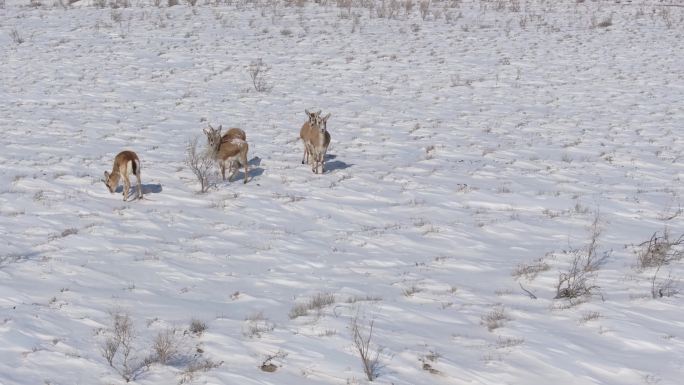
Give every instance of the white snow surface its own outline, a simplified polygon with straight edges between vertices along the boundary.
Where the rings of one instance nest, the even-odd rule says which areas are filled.
[[[111,367],[101,352],[116,314],[127,314],[133,323],[132,363],[150,356],[156,334],[170,329],[177,350],[170,361],[142,367],[131,384],[367,384],[361,361],[352,341],[351,320],[356,317],[364,332],[373,321],[372,350],[380,350],[377,384],[679,384],[684,370],[684,308],[681,294],[651,298],[652,269],[636,270],[636,251],[656,232],[683,233],[684,157],[684,9],[678,2],[534,0],[509,1],[433,2],[424,20],[417,2],[407,15],[403,1],[390,19],[391,2],[315,2],[245,1],[153,6],[147,2],[119,8],[82,1],[65,8],[58,2],[29,6],[27,1],[7,0],[0,5],[0,384],[123,384],[120,356]],[[251,168],[248,183],[223,181],[212,173],[213,187],[204,195],[185,161],[187,143],[209,124],[246,130]],[[554,299],[559,272],[567,271],[574,250],[588,246],[595,217],[599,220],[598,252],[608,257],[590,282],[600,288],[583,300]],[[333,114],[327,124],[332,136],[326,173],[317,175],[301,162],[303,147],[298,136],[307,108]],[[117,152],[134,149],[141,158],[145,200],[124,202],[120,193],[110,194],[101,181]],[[267,92],[256,92],[249,74],[250,62],[263,59]],[[298,317],[290,317],[296,307],[323,293],[335,301]],[[684,277],[684,260],[662,267],[656,282]],[[513,276],[514,270],[541,259],[549,266],[535,277]],[[188,366],[205,360],[216,366],[188,376]],[[500,327],[489,329],[485,319],[503,311]],[[187,331],[192,319],[207,324],[202,334]],[[275,373],[259,367],[274,354]]]

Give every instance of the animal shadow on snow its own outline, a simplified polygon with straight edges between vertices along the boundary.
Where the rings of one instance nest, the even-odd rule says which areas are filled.
[[[261,161],[262,161],[260,157],[254,157],[248,161],[249,167],[249,174],[248,183],[256,177],[260,176],[264,173],[264,169],[260,167]],[[233,178],[231,183],[238,181],[242,182],[244,179],[244,168],[240,167],[237,172]],[[227,178],[224,182],[228,182]]]
[[[342,161],[337,160],[331,161],[329,160],[335,159],[337,156],[333,154],[326,154],[326,158],[325,167],[326,173],[331,172],[337,170],[343,170],[351,167],[354,164],[349,164]]]
[[[163,189],[161,184],[146,184],[142,183],[142,189],[143,195],[150,194],[154,194],[161,193]],[[133,195],[137,194],[137,186],[134,181],[131,181],[131,187],[129,191],[129,195]],[[119,185],[115,191],[115,193],[123,194],[123,185]]]

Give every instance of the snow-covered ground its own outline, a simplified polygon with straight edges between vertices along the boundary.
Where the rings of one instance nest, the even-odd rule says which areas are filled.
[[[82,1],[66,8],[48,0],[30,7],[27,1],[0,0],[0,384],[124,384],[123,346],[109,365],[103,351],[116,319],[133,322],[129,362],[136,384],[367,384],[353,336],[352,319],[366,337],[372,322],[371,354],[382,349],[376,384],[678,384],[684,371],[684,311],[681,294],[651,299],[653,268],[635,269],[638,245],[667,228],[673,239],[684,233],[684,45],[684,7],[652,1],[441,1],[431,3],[423,20],[420,4],[388,1],[316,2],[249,1],[156,7],[146,2],[119,8]],[[219,182],[205,195],[185,162],[187,143],[209,124],[244,128],[250,147],[250,182]],[[307,108],[331,112],[328,172],[319,176],[300,163],[303,145],[297,139]],[[141,156],[145,200],[127,202],[108,192],[100,179],[122,149],[134,150]],[[584,255],[593,237],[596,255],[608,257],[588,278],[594,295],[576,300],[555,299],[558,279],[576,255]],[[684,261],[676,261],[659,269],[655,286],[684,278]],[[255,91],[248,67],[260,57],[266,67],[264,92]],[[159,335],[171,342],[169,359],[140,365],[160,343]],[[263,363],[276,365],[275,373],[260,370]]]

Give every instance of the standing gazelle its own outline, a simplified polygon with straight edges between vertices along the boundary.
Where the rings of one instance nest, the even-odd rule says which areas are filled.
[[[219,140],[223,142],[231,141],[233,139],[240,139],[246,142],[246,135],[243,129],[237,128],[230,128],[225,134],[221,135],[222,125],[220,125],[218,131],[209,124],[207,129],[203,130],[207,137],[209,146],[212,147]]]
[[[300,131],[300,135],[304,144],[304,156],[301,163],[308,163],[312,165],[312,171],[319,174],[319,164],[320,166],[320,173],[325,173],[324,165],[326,153],[331,140],[330,134],[327,130],[327,121],[331,115],[329,112],[324,118],[320,116],[321,111],[311,113],[307,110],[304,110],[309,117],[309,121],[305,122]]]
[[[123,178],[123,200],[127,202],[130,187],[131,187],[130,181],[128,176],[131,174],[135,175],[137,179],[137,198],[142,200],[143,194],[141,180],[141,163],[136,153],[132,151],[123,151],[116,155],[111,173],[105,171],[104,174],[105,178],[103,181],[111,193],[115,192],[118,186],[120,178]]]
[[[246,141],[246,135],[244,131],[238,128],[231,128],[225,135],[221,136],[222,126],[217,130],[209,125],[209,130],[204,129],[213,158],[219,161],[222,177],[224,181],[226,179],[225,175],[226,165],[227,163],[230,172],[229,181],[234,177],[240,165],[243,165],[245,169],[244,183],[247,184],[248,174],[248,162],[247,158],[249,145]]]
[[[311,131],[316,124],[317,120],[320,119],[321,109],[317,112],[309,112],[307,108],[305,111],[309,119],[305,122],[300,130],[300,138],[302,139],[304,147],[304,151],[302,160],[301,164],[310,164],[310,154],[311,152],[309,144],[305,138],[309,136]]]

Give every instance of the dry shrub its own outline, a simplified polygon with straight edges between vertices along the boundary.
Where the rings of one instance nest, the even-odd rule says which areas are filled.
[[[650,268],[655,269],[651,278],[651,292],[652,298],[659,298],[672,296],[678,293],[676,286],[676,281],[670,274],[664,279],[658,279],[658,275],[663,267],[684,258],[684,233],[676,238],[671,237],[669,231],[666,227],[661,234],[656,231],[648,241],[639,244],[636,252],[637,258],[637,270],[642,271]]]
[[[598,242],[601,232],[599,225],[599,216],[597,212],[591,228],[591,238],[589,244],[584,248],[572,250],[568,253],[574,256],[567,271],[559,273],[555,299],[567,299],[572,300],[583,297],[588,297],[599,291],[600,287],[594,284],[596,273],[605,262],[609,256],[609,252],[598,253]]]
[[[383,349],[382,347],[377,347],[371,344],[373,336],[374,325],[374,321],[372,320],[368,322],[368,327],[362,326],[357,315],[351,321],[350,327],[354,346],[362,362],[364,372],[368,380],[372,381],[378,377],[383,366],[380,359]]]
[[[200,183],[201,188],[200,192],[204,193],[208,191],[210,187],[209,181],[210,171],[214,163],[213,157],[210,150],[201,151],[198,147],[199,136],[197,136],[189,141],[186,152],[186,157],[185,164],[189,167]]]
[[[490,332],[498,328],[503,327],[506,321],[511,320],[506,314],[503,306],[496,306],[492,311],[482,316],[480,324],[487,327]]]
[[[290,319],[308,315],[309,311],[316,310],[319,315],[325,307],[335,303],[335,299],[334,294],[330,293],[319,293],[314,296],[307,301],[308,302],[297,304],[291,309],[289,315]]]

